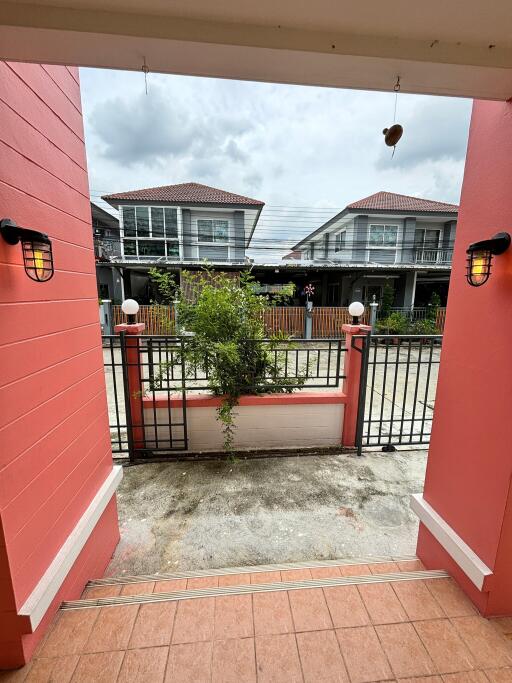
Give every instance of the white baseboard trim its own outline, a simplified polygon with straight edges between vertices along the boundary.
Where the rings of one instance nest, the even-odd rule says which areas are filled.
[[[482,591],[485,581],[494,573],[448,524],[423,498],[422,494],[412,494],[411,499],[411,508],[418,516],[420,520],[477,588]]]
[[[25,617],[29,624],[32,632],[36,629],[44,616],[81,551],[87,542],[92,532],[115,492],[123,476],[122,466],[113,466],[112,470],[106,479],[42,577],[26,601],[18,612],[19,616]]]

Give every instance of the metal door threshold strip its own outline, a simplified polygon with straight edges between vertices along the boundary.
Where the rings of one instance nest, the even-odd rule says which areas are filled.
[[[147,582],[152,581],[159,581],[188,578],[195,578],[236,574],[257,573],[273,571],[281,571],[338,566],[366,565],[396,562],[409,562],[418,560],[417,556],[407,555],[400,556],[378,556],[370,557],[366,556],[344,559],[309,561],[290,563],[284,563],[199,570],[168,573],[160,573],[132,576],[124,576],[108,577],[92,580],[88,583],[87,587]]]
[[[153,593],[105,598],[86,599],[62,602],[61,610],[80,609],[171,601],[220,596],[296,590],[310,588],[319,588],[363,584],[371,584],[419,580],[449,578],[449,574],[441,570],[420,571],[346,577],[269,583],[265,584],[245,584],[237,586],[185,590],[163,593]]]

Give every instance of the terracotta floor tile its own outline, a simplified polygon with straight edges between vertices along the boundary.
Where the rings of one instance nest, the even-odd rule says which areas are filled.
[[[210,640],[213,636],[214,620],[214,598],[200,598],[188,600],[179,600],[174,623],[172,639],[172,643],[188,643],[198,641]]]
[[[376,631],[384,651],[388,658],[394,673],[398,678],[403,677],[423,676],[437,673],[433,663],[412,625],[408,623],[377,626]]]
[[[310,569],[298,569],[294,570],[287,570],[281,572],[281,579],[283,582],[290,581],[295,581],[310,580],[312,577]]]
[[[165,601],[163,602],[142,604],[139,609],[131,635],[128,647],[133,648],[156,647],[170,644],[174,620],[178,602]]]
[[[280,634],[282,635],[261,636],[256,638],[256,660],[258,683],[301,683],[303,680],[295,636],[291,634]]]
[[[350,565],[340,566],[341,575],[346,577],[351,576],[356,576],[367,575],[371,574],[369,566],[364,564],[358,565]]]
[[[492,623],[502,634],[507,635],[512,635],[512,617],[499,617],[490,619],[490,623]]]
[[[195,642],[193,643],[173,645],[170,648],[166,677],[166,683],[210,683],[211,679],[212,642]]]
[[[110,597],[114,597],[119,595],[121,591],[122,585],[102,585],[100,586],[94,586],[86,589],[80,598],[84,599],[103,598]]]
[[[281,580],[281,571],[270,571],[268,572],[258,572],[250,574],[250,580],[251,584],[271,583],[280,582]]]
[[[218,586],[230,586],[250,584],[250,574],[246,573],[242,574],[235,574],[219,576],[218,579]]]
[[[473,656],[477,667],[485,668],[502,667],[512,664],[512,643],[506,640],[504,636],[499,633],[492,624],[485,619],[479,616],[472,616],[468,617],[458,617],[451,620]]]
[[[187,579],[173,579],[171,580],[164,580],[155,582],[153,589],[153,593],[166,592],[173,592],[177,591],[186,590],[187,586]]]
[[[0,671],[0,679],[1,683],[25,683],[28,674],[31,668],[31,663],[21,668],[16,670],[4,671]],[[37,683],[37,679],[33,679],[33,683]]]
[[[335,628],[346,627],[353,627],[366,625],[370,623],[370,619],[356,586],[337,586],[323,589],[324,594],[333,623]]]
[[[254,639],[250,638],[235,639],[215,641],[214,646],[212,664],[212,683],[256,683],[255,650]]]
[[[100,613],[100,608],[90,608],[92,609],[74,610],[60,612],[56,622],[39,654],[41,657],[55,657],[81,653],[91,633],[94,624]]]
[[[397,562],[400,571],[404,572],[417,571],[424,571],[425,567],[420,560],[410,560],[412,561]]]
[[[264,593],[257,593],[253,594],[253,610],[255,635],[265,635],[289,633],[294,633],[294,627],[289,602],[288,593],[281,591],[276,592]]]
[[[479,671],[470,671],[466,672],[443,675],[442,679],[444,683],[489,683],[489,680],[483,672]]]
[[[396,623],[407,621],[408,618],[390,584],[384,583],[379,584],[362,584],[357,587],[370,616],[371,621],[375,624]]]
[[[393,562],[388,562],[386,563],[378,563],[370,565],[369,564],[369,568],[372,574],[398,573],[400,570],[397,563]]]
[[[292,614],[296,632],[303,631],[311,631],[325,629],[330,629],[333,627],[332,623],[323,592],[321,589],[301,589],[288,592]]]
[[[434,662],[437,670],[441,674],[467,671],[474,668],[473,658],[454,627],[448,619],[438,619],[430,621],[418,621],[413,624],[427,651]]]
[[[485,672],[487,677],[491,683],[508,683],[512,682],[512,668],[508,667],[506,668],[500,669],[486,670]]]
[[[438,603],[434,598],[422,581],[405,581],[390,584],[407,614],[409,618],[413,621],[424,619],[431,619],[444,618],[445,614]]]
[[[436,675],[434,676],[424,676],[400,679],[399,683],[443,683],[441,676]]]
[[[425,580],[425,584],[432,594],[436,599],[448,617],[453,617],[475,615],[476,611],[473,605],[454,581],[450,578],[434,579]]]
[[[154,648],[133,649],[127,651],[124,658],[118,680],[118,683],[163,683],[168,656],[168,647],[156,647]]]
[[[194,589],[213,588],[218,587],[219,583],[218,576],[207,576],[205,577],[199,577],[187,579],[187,589]]]
[[[222,640],[230,638],[239,638],[250,637],[254,635],[252,608],[252,595],[232,595],[230,596],[223,596],[215,598],[214,638]]]
[[[336,633],[348,671],[352,683],[365,683],[393,678],[393,674],[375,631],[374,627],[370,626],[355,628],[337,629]]]
[[[139,583],[125,584],[122,588],[120,594],[125,596],[128,595],[139,595],[151,593],[154,591],[155,582],[141,582]]]
[[[344,683],[348,683],[348,678],[335,633],[331,631],[323,631],[305,632],[297,634],[297,644],[305,683]]]
[[[114,683],[117,679],[124,655],[123,651],[117,651],[113,652],[100,652],[92,654],[86,654],[81,656],[76,669],[72,678],[72,683]]]
[[[49,659],[34,659],[24,683],[50,683],[54,681],[60,683],[69,683],[77,666],[79,659],[78,655],[69,656]]]
[[[313,579],[334,578],[341,578],[341,572],[338,566],[332,566],[330,567],[319,567],[310,569],[311,575]]]
[[[115,650],[123,650],[127,648],[139,607],[139,605],[121,605],[117,606],[102,607],[83,651],[88,653],[99,652],[103,652]]]

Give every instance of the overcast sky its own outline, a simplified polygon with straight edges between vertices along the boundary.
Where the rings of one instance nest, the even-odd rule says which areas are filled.
[[[393,123],[394,94],[148,74],[148,96],[145,92],[143,74],[103,70],[81,69],[82,96],[92,200],[98,202],[101,194],[175,183],[195,181],[259,199],[266,203],[255,237],[258,245],[269,247],[260,253],[277,256],[275,248],[290,245],[321,224],[348,203],[383,190],[455,203],[459,201],[471,106],[471,100],[399,94],[396,119],[405,129],[393,159],[383,140],[382,129]]]

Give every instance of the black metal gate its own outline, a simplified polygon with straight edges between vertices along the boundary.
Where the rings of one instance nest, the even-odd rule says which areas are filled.
[[[430,440],[442,340],[442,336],[369,335],[353,337],[353,348],[362,354],[356,442],[359,456],[363,447],[382,446],[382,450],[393,451],[397,445],[427,444]],[[362,340],[360,344],[355,343],[355,339]]]
[[[188,442],[183,339],[169,336],[132,336],[123,332],[115,336],[103,336],[103,348],[112,449],[114,453],[127,453],[131,461],[149,457],[155,454],[159,456],[187,450]]]

